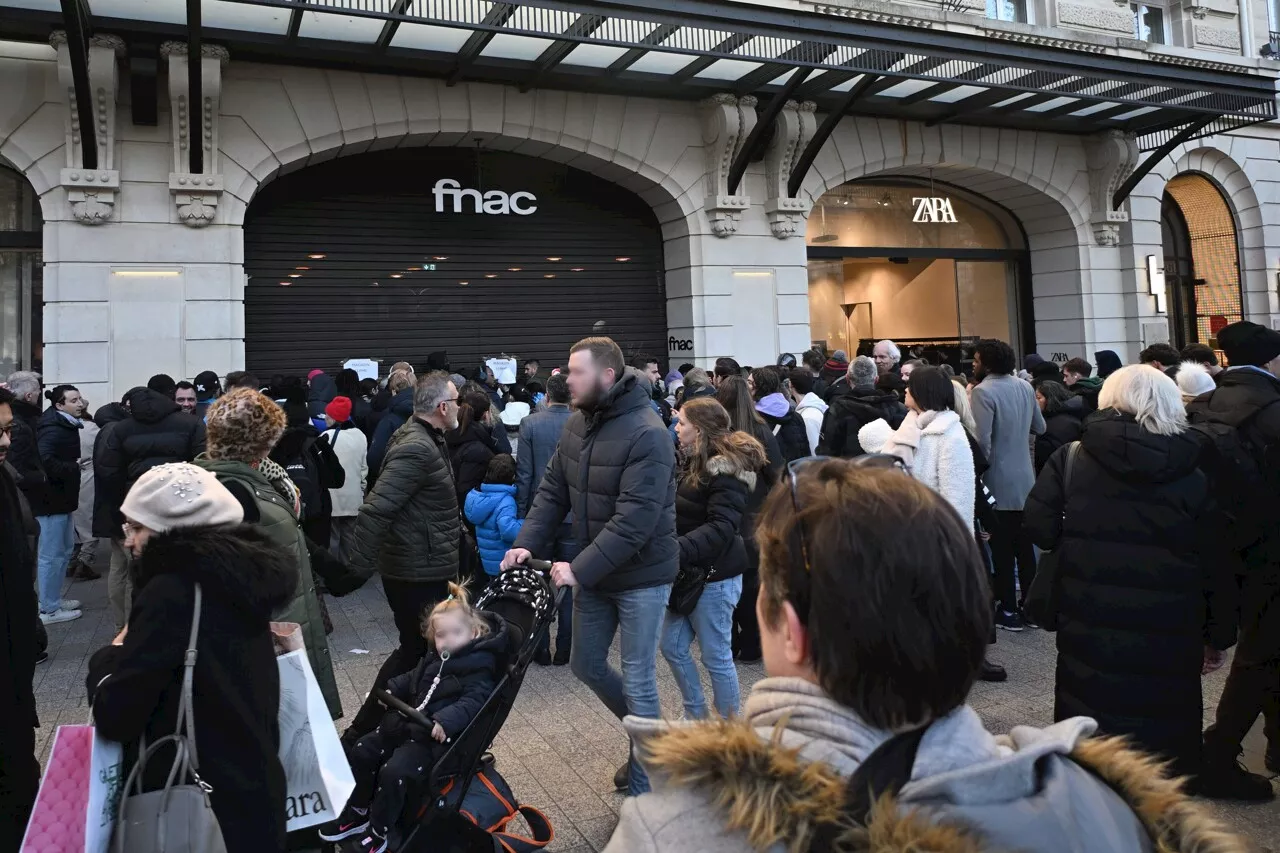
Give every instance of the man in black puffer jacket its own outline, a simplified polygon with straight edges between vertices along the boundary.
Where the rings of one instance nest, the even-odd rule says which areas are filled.
[[[907,413],[905,406],[895,393],[876,389],[877,369],[873,360],[865,356],[858,356],[850,367],[846,391],[834,396],[825,415],[818,450],[819,455],[853,458],[865,453],[858,440],[858,431],[867,424],[882,418],[894,429],[900,426]]]
[[[143,473],[160,464],[192,461],[205,450],[205,425],[199,418],[183,412],[173,400],[158,392],[137,386],[126,393],[121,403],[130,413],[127,418],[103,424],[95,444],[93,465],[95,486],[93,524],[93,536],[109,539],[112,544],[112,555],[108,578],[109,600],[117,626],[123,628],[130,608],[131,590],[127,556],[121,544],[123,517],[120,512],[120,506],[132,485]],[[114,416],[100,410],[99,417],[106,419]]]
[[[670,434],[650,405],[650,386],[636,370],[626,371],[621,349],[607,336],[582,339],[570,351],[570,392],[576,409],[564,426],[556,454],[549,463],[519,536],[503,562],[506,567],[550,553],[565,517],[573,511],[575,538],[585,546],[572,563],[554,563],[552,574],[557,584],[575,586],[573,643],[571,669],[616,716],[660,717],[661,713],[656,678],[656,659],[665,610],[680,563],[675,520],[675,450]],[[633,757],[629,771],[629,792],[635,796],[649,791],[648,777]],[[623,673],[608,665],[608,650],[621,627]],[[620,772],[614,779],[620,783],[627,774]]]

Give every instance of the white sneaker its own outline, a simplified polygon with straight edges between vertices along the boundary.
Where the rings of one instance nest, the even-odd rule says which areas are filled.
[[[69,610],[65,608],[61,608],[53,613],[40,613],[41,622],[46,625],[62,623],[76,620],[82,616],[81,610],[73,609]]]
[[[81,602],[78,600],[65,598],[61,600],[60,609],[69,611],[74,610],[79,610],[81,607]]]

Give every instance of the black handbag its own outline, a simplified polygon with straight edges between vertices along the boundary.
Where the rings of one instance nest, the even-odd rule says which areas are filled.
[[[1036,573],[1027,593],[1024,608],[1031,618],[1044,630],[1052,632],[1058,630],[1061,540],[1054,551],[1043,552],[1037,565]],[[1075,441],[1069,445],[1063,477],[1063,516],[1065,520],[1065,507],[1070,495],[1072,473],[1081,449],[1081,442]]]
[[[702,567],[681,568],[673,585],[668,604],[668,609],[681,616],[686,616],[693,612],[708,581],[710,572]]]

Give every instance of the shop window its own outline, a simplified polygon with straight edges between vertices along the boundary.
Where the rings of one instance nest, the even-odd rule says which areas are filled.
[[[0,378],[20,369],[41,369],[43,293],[41,242],[42,223],[38,199],[23,175],[0,165]]]
[[[1027,0],[986,0],[986,16],[991,19],[1022,23],[1030,23]]]
[[[966,370],[974,341],[991,336],[1021,347],[1020,290],[1026,255],[1021,229],[1009,213],[959,189],[926,181],[854,183],[835,188],[820,199],[808,221],[810,330],[813,342],[829,351],[868,352],[876,339],[891,338],[904,349],[930,355]]]
[[[1167,27],[1168,16],[1165,8],[1159,5],[1131,3],[1130,7],[1133,17],[1133,34],[1136,39],[1143,41],[1160,44],[1165,44],[1169,43]]]
[[[1243,319],[1242,295],[1237,232],[1234,216],[1218,187],[1203,175],[1186,174],[1175,177],[1167,184],[1162,213],[1162,232],[1165,254],[1165,277],[1169,292],[1168,308],[1173,342],[1179,346],[1195,342],[1206,344],[1217,349],[1217,332],[1228,324]]]

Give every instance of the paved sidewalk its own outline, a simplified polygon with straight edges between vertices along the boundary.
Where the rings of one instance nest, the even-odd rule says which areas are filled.
[[[620,724],[565,667],[532,667],[513,711],[493,747],[497,765],[520,799],[547,812],[557,835],[549,850],[565,853],[584,853],[601,849],[613,831],[623,797],[613,790],[612,775],[626,757],[627,741]],[[43,763],[56,725],[88,722],[84,683],[88,657],[115,634],[107,605],[105,580],[72,584],[70,594],[83,602],[85,616],[75,622],[50,627],[50,661],[37,668],[35,686],[42,727],[37,734],[37,748]],[[1002,631],[990,659],[1007,667],[1011,678],[1005,684],[977,684],[969,700],[993,732],[1004,732],[1018,724],[1046,725],[1052,721],[1055,651],[1053,634],[1030,629],[1016,636]],[[376,581],[346,598],[328,600],[335,630],[329,639],[344,708],[349,715],[358,708],[383,659],[393,649],[395,633],[380,585]],[[1233,829],[1249,837],[1260,849],[1280,851],[1280,804],[1214,804],[1214,812]],[[680,694],[665,662],[658,661],[659,687],[665,714],[674,718],[681,713]],[[1226,668],[1205,680],[1206,722],[1210,721],[1225,679]],[[1246,760],[1253,771],[1262,772],[1262,736],[1256,728],[1247,745]],[[738,666],[744,693],[765,674],[759,664]]]

